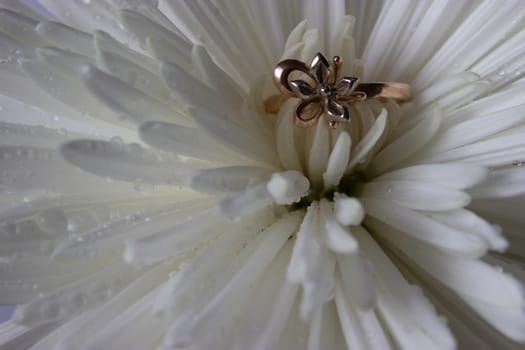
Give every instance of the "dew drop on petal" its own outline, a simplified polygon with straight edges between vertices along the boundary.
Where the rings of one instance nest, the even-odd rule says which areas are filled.
[[[64,233],[68,227],[68,220],[62,210],[58,209],[46,209],[39,214],[36,221],[41,230],[48,234],[52,235]]]
[[[121,137],[117,136],[113,136],[110,140],[110,142],[116,145],[122,145],[123,143],[123,139]]]

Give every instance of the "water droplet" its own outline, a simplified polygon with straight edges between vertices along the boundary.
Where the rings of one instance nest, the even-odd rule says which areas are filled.
[[[122,138],[118,136],[115,136],[110,139],[110,141],[111,143],[117,145],[121,145],[123,144],[123,140]]]
[[[21,232],[21,228],[20,224],[12,222],[10,222],[3,225],[2,230],[3,231],[9,235],[13,235],[12,236],[19,234]]]
[[[52,243],[48,241],[43,241],[45,242],[40,243],[39,248],[40,253],[46,255],[48,255],[52,253],[54,249],[54,247]]]
[[[134,215],[130,215],[126,217],[127,220],[131,222],[135,222],[139,221],[141,217],[137,214],[132,214]]]
[[[107,283],[101,283],[99,284],[94,286],[91,294],[94,300],[101,299],[101,300],[106,299],[109,295],[110,297],[111,293],[110,288],[105,284]]]
[[[53,208],[51,209],[47,209],[40,213],[37,219],[37,223],[40,229],[46,233],[52,235],[60,234],[65,232],[68,227],[68,220],[62,210]]]
[[[42,312],[45,318],[49,319],[53,319],[57,318],[60,312],[60,307],[58,303],[54,302],[43,306]]]
[[[75,220],[71,219],[73,220],[68,220],[67,231],[70,232],[74,232],[78,230],[79,226],[79,222],[76,220]]]
[[[150,194],[154,192],[155,191],[155,187],[154,184],[139,182],[138,182],[134,184],[134,189],[138,192],[144,194]]]
[[[74,308],[80,308],[84,306],[86,302],[85,297],[80,293],[76,293],[78,294],[73,295],[70,300],[70,305]]]
[[[500,70],[498,73],[499,76],[504,76],[506,74],[505,70]]]
[[[90,211],[91,216],[98,222],[104,222],[111,218],[111,213],[110,208],[104,205],[99,205],[91,208]]]

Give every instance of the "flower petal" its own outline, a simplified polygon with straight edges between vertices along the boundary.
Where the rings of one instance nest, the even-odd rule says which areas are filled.
[[[157,155],[141,147],[137,144],[123,145],[105,141],[85,140],[78,140],[67,143],[61,147],[61,154],[71,163],[87,171],[103,177],[109,177],[120,180],[163,184],[179,184],[184,182],[184,178],[191,171],[187,165],[183,166],[179,162],[172,160],[163,160]]]
[[[343,254],[356,253],[358,249],[358,245],[350,230],[346,227],[341,225],[336,219],[332,204],[323,198],[320,202],[321,233],[325,244],[331,251]]]
[[[457,209],[467,206],[470,202],[470,196],[464,192],[421,181],[373,181],[365,184],[360,197],[365,198],[384,199],[395,203],[406,208],[419,210],[438,211],[443,211]]]
[[[411,166],[389,172],[373,179],[377,181],[391,180],[398,181],[426,181],[455,189],[465,189],[470,188],[482,182],[486,177],[489,171],[484,167],[466,163],[453,163],[428,164]]]
[[[385,324],[394,340],[404,348],[416,350],[422,348],[439,350],[456,348],[456,341],[445,320],[438,315],[434,307],[423,294],[420,288],[409,284],[399,270],[367,231],[361,229],[354,232],[359,244],[366,253],[373,265],[378,304],[377,309],[382,320],[387,320]]]
[[[106,105],[117,113],[129,117],[131,121],[138,123],[150,120],[178,121],[182,123],[188,123],[186,118],[180,112],[173,109],[156,99],[147,95],[119,79],[102,71],[91,65],[84,67],[82,74],[82,80],[92,93]]]
[[[191,175],[189,181],[189,185],[194,189],[206,193],[223,195],[245,190],[248,186],[260,181],[267,180],[272,175],[271,170],[257,167],[239,166],[235,166],[233,167],[226,167],[198,170]]]
[[[368,217],[364,220],[367,227],[373,227],[375,232],[388,232],[390,226],[398,230],[407,235],[430,244],[439,250],[445,251],[450,254],[454,254],[462,256],[479,257],[486,253],[488,246],[486,241],[475,235],[434,220],[416,211],[404,208],[389,201],[372,199],[362,199],[361,201],[368,215],[373,218]]]
[[[65,49],[84,55],[92,57],[94,56],[93,36],[77,29],[58,22],[43,21],[38,23],[35,29],[38,34],[57,47]]]
[[[338,185],[344,175],[350,155],[351,149],[351,140],[348,134],[344,131],[342,131],[337,138],[331,152],[327,163],[326,170],[322,175],[325,189],[326,190]]]
[[[139,135],[142,140],[155,148],[180,155],[209,161],[215,163],[232,164],[237,162],[237,155],[216,142],[202,131],[197,128],[184,126],[177,124],[158,121],[149,121],[142,124],[139,128]]]
[[[435,106],[429,115],[428,115],[416,126],[384,148],[374,159],[367,170],[374,175],[378,175],[394,167],[402,161],[408,158],[429,142],[431,138],[435,135],[439,128],[442,119],[440,110]]]

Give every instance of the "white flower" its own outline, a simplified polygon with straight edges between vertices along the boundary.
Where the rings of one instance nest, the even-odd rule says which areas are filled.
[[[525,12],[520,1],[303,1],[156,1],[122,0],[40,0],[53,15],[43,14],[18,1],[1,1],[0,20],[0,186],[0,304],[19,304],[12,320],[0,327],[0,349],[431,349],[521,349],[525,338],[524,282],[525,132]],[[272,82],[272,68],[280,61],[291,57],[308,63],[317,52],[342,57],[344,75],[359,77],[361,82],[398,81],[410,84],[415,98],[405,105],[371,99],[347,105],[352,119],[332,130],[324,118],[310,128],[294,127],[293,116],[299,99],[289,98],[275,114],[265,113],[264,101],[278,92]]]

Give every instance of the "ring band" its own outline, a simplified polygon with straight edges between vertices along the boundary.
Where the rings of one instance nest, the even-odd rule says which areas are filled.
[[[265,112],[270,113],[277,113],[288,98],[295,97],[302,100],[297,107],[294,118],[295,124],[301,127],[308,127],[316,124],[321,114],[326,113],[331,127],[337,127],[339,122],[346,122],[350,120],[350,113],[347,107],[348,103],[363,101],[367,99],[390,99],[400,104],[408,101],[412,98],[409,85],[396,82],[358,83],[359,79],[355,77],[339,77],[342,60],[337,56],[333,57],[331,65],[322,54],[318,53],[313,59],[309,67],[302,61],[291,59],[284,60],[278,63],[274,69],[274,82],[281,93],[267,98],[264,102]],[[292,73],[296,75],[300,73],[301,80],[289,80]]]

